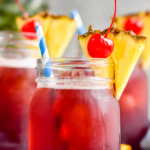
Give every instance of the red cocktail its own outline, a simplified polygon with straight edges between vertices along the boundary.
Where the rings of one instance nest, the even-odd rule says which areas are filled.
[[[36,59],[30,56],[34,53],[34,49],[32,52],[27,46],[28,43],[29,45],[29,41],[26,41],[17,36],[13,34],[5,33],[1,33],[2,41],[0,41],[0,150],[27,150],[28,132],[28,123],[29,107],[31,99],[35,91],[36,87],[36,83],[34,82],[36,77],[36,70],[34,69],[36,65]]]
[[[120,150],[119,131],[119,110],[118,101],[115,99],[113,89],[113,80],[95,77],[93,72],[89,65],[91,66],[92,64],[85,60],[75,61],[73,63],[71,59],[59,59],[59,62],[52,60],[52,64],[53,72],[55,77],[45,78],[42,63],[42,59],[38,59],[38,76],[37,80],[38,84],[38,87],[35,93],[31,102],[30,108],[29,119],[29,150],[42,150],[40,149],[49,150],[90,150],[88,149],[97,150]],[[95,62],[95,66],[94,67],[99,66]]]
[[[27,149],[28,125],[28,121],[29,105],[32,97],[36,88],[36,83],[35,85],[34,81],[36,77],[35,69],[20,68],[0,67],[0,119],[0,149],[2,150],[9,147],[14,148],[14,150],[18,148],[18,150],[22,148],[22,150]]]
[[[141,67],[137,65],[134,70],[123,93],[119,102],[120,106],[121,120],[121,142],[126,144],[130,144],[131,145],[133,150],[140,150],[140,146],[139,145],[141,140],[145,134],[148,128],[148,122],[149,124],[148,117],[148,87],[147,82],[148,84],[147,78],[145,73],[141,68]]]

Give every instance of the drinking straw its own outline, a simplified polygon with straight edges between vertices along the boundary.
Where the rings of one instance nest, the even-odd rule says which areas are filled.
[[[39,44],[40,49],[43,60],[42,60],[45,66],[47,65],[50,66],[51,64],[49,59],[49,55],[48,50],[46,44],[45,38],[44,37],[44,33],[42,27],[43,26],[36,26],[35,28],[37,36],[37,37]],[[44,68],[44,72],[46,78],[47,77],[53,76],[52,69],[50,68]]]
[[[76,20],[77,24],[78,34],[84,34],[86,32],[81,18],[79,12],[76,10],[72,10],[71,14],[70,15],[72,19]]]

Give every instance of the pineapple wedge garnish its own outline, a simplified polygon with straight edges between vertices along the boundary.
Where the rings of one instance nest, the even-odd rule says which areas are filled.
[[[134,68],[145,46],[145,45],[147,38],[145,37],[136,35],[132,32],[127,32],[121,29],[114,25],[111,29],[110,33],[108,35],[108,39],[111,39],[114,43],[114,49],[110,56],[113,61],[115,65],[115,78],[116,94],[116,98],[119,100],[127,83]],[[89,40],[91,36],[97,33],[99,33],[104,36],[106,34],[107,30],[102,31],[102,32],[98,30],[93,30],[91,26],[90,26],[88,32],[82,35],[79,35],[79,41],[84,52],[86,56],[86,57],[90,58],[90,57],[87,51],[87,45]]]
[[[72,19],[71,19],[67,16],[58,16],[50,15],[51,20],[51,24],[50,22],[49,27],[46,35],[45,36],[49,52],[51,58],[52,57],[62,57],[66,48],[68,45],[76,29],[76,21]]]
[[[46,34],[49,27],[49,25],[51,21],[50,17],[49,16],[48,12],[44,11],[41,12],[35,15],[31,16],[30,15],[30,19],[29,17],[30,21],[35,20],[39,21],[41,24],[43,28],[44,36]],[[27,23],[27,19],[26,21],[23,17],[17,17],[16,19],[16,23],[19,30],[21,30],[21,29],[23,26],[24,25]]]
[[[120,150],[132,150],[131,146],[130,145],[122,144],[120,146]]]
[[[30,15],[29,21],[36,20],[40,22],[43,28],[44,35],[46,35],[50,22],[51,21],[49,15],[46,11],[43,11],[35,15],[31,16]],[[19,30],[21,31],[22,27],[28,22],[22,17],[17,17],[16,19],[16,23]],[[39,58],[41,57],[40,50],[38,45],[36,46],[28,45],[27,48],[33,50],[38,50],[38,52],[34,54],[33,58],[34,57]],[[24,38],[27,40],[28,40],[28,38]],[[34,40],[32,41],[36,41],[38,40]]]
[[[67,16],[58,16],[50,15],[46,12],[44,11],[30,17],[30,21],[34,20],[38,20],[41,24],[43,28],[45,38],[49,52],[49,54],[51,58],[58,57],[62,57],[66,48],[68,45],[76,29],[76,21],[72,19],[71,19]],[[17,25],[19,29],[20,31],[22,27],[22,26],[26,24],[27,22],[26,20],[20,17],[17,17],[16,20]]]
[[[124,16],[118,16],[115,20],[116,25],[121,28],[123,29],[125,28],[124,26],[127,19],[132,17],[137,18],[138,18],[142,21],[144,25],[144,29],[143,30],[140,34],[147,37],[150,37],[150,26],[149,28],[150,22],[150,12],[141,12],[137,14],[133,14]],[[148,38],[147,43],[142,53],[141,58],[142,63],[142,67],[144,70],[148,69],[149,66],[150,68],[150,38]]]

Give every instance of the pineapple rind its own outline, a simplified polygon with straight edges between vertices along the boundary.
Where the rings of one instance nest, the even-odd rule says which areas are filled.
[[[116,94],[116,99],[118,99],[119,100],[122,93],[126,85],[135,66],[144,48],[146,41],[147,38],[142,36],[138,36],[131,32],[127,32],[115,26],[113,26],[109,34],[108,33],[108,38],[112,40],[114,43],[114,49],[111,55],[110,56],[112,59],[115,65],[115,76]],[[79,40],[82,48],[86,56],[87,57],[91,57],[88,55],[87,48],[87,44],[89,40],[89,38],[94,34],[99,32],[97,31],[91,31],[83,35],[79,35]],[[99,31],[103,36],[106,34],[107,30],[105,30],[101,32]]]

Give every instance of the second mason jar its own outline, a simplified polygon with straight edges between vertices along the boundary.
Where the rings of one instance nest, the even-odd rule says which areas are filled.
[[[41,52],[37,49],[38,47],[38,42],[24,38],[21,33],[13,32],[2,32],[1,30],[0,35],[0,150],[27,150],[28,132],[28,126],[29,106],[36,87],[35,78],[36,80],[36,69],[35,71],[36,63],[36,56],[39,57]]]
[[[127,144],[131,145],[133,150],[139,150],[143,149],[140,147],[140,142],[145,135],[148,129],[149,124],[148,113],[148,83],[146,74],[139,64],[137,64],[131,76],[123,93],[119,101],[120,106],[121,124],[121,142]]]

